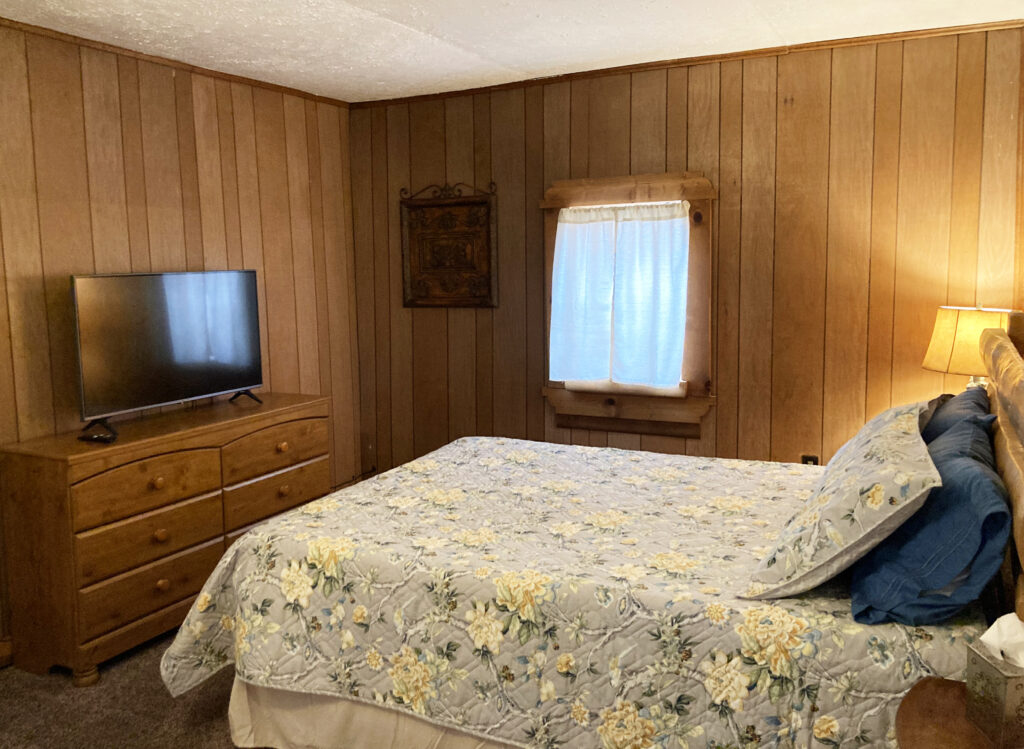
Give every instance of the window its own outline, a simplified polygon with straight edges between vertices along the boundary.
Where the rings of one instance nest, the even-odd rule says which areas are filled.
[[[565,381],[570,389],[609,385],[639,386],[670,394],[678,394],[681,382],[685,332],[689,233],[688,203],[684,201],[562,208],[559,212],[553,264],[549,362],[549,379]]]
[[[557,181],[544,193],[548,340],[548,382],[543,391],[560,427],[699,437],[699,422],[714,404],[711,361],[711,210],[715,192],[708,180],[694,173]]]

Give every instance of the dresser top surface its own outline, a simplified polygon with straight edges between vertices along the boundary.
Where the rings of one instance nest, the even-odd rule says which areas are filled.
[[[114,423],[119,438],[111,444],[78,441],[79,431],[41,437],[0,447],[2,453],[34,456],[70,462],[112,457],[118,453],[129,452],[152,441],[164,441],[185,433],[192,435],[205,432],[213,434],[228,427],[237,426],[267,418],[283,418],[293,411],[300,419],[312,407],[322,406],[325,416],[328,398],[322,396],[276,393],[260,393],[262,405],[244,397],[233,402],[223,401]]]

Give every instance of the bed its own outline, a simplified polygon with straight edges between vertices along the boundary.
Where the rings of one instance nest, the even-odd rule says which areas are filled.
[[[851,617],[849,594],[842,578],[795,597],[769,601],[742,599],[752,570],[776,542],[781,521],[798,510],[824,472],[824,467],[676,456],[495,438],[464,438],[418,460],[289,512],[251,531],[228,550],[197,599],[162,664],[163,678],[173,694],[183,693],[233,661],[236,675],[230,710],[233,740],[240,746],[367,747],[640,747],[895,745],[893,719],[902,695],[923,676],[960,677],[965,666],[966,646],[986,628],[980,609],[971,606],[949,623],[925,627],[859,624]],[[1021,489],[1021,442],[1006,411],[1014,402],[992,394],[1001,419],[996,445],[1001,472],[1014,493]],[[988,346],[1005,366],[1008,348]]]

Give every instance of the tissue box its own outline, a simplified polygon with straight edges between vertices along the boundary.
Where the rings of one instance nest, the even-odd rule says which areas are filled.
[[[1024,669],[1010,664],[979,641],[968,645],[968,657],[966,673],[967,697],[966,711],[968,719],[978,727],[999,747],[1024,747]]]

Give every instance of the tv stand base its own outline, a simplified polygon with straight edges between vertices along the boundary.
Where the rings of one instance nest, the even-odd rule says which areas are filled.
[[[118,432],[111,425],[106,418],[92,419],[82,430],[83,434],[78,436],[78,440],[86,442],[97,442],[105,444],[111,444],[116,441],[118,437]],[[106,432],[86,433],[95,426],[102,427]]]
[[[229,398],[229,402],[233,402],[240,397],[244,395],[252,399],[261,405],[264,402],[250,390],[246,389],[237,392]]]

